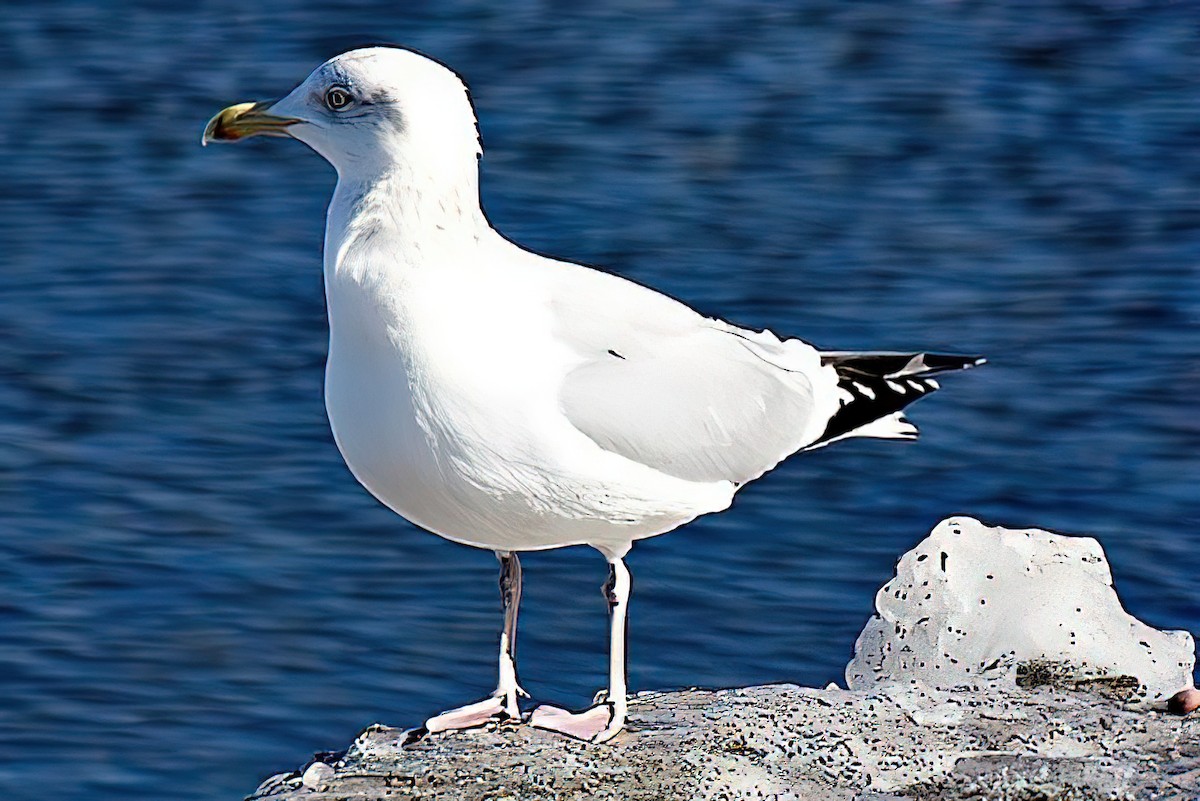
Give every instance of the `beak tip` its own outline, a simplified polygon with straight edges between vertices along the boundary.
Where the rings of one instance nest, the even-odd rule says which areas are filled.
[[[201,145],[205,147],[214,142],[227,141],[235,137],[230,137],[227,133],[221,126],[210,123],[205,129],[201,138]]]
[[[201,145],[205,147],[212,142],[220,140],[224,138],[222,134],[225,124],[226,111],[222,111],[209,120],[204,129],[201,139]]]

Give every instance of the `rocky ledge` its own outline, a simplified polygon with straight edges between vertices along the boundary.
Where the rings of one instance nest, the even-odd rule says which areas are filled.
[[[897,565],[897,575],[877,594],[877,613],[864,630],[846,674],[850,690],[779,685],[738,689],[642,693],[631,699],[629,728],[606,745],[585,744],[527,726],[511,725],[420,737],[414,732],[377,725],[366,729],[344,753],[318,755],[299,770],[269,778],[251,798],[296,801],[403,799],[573,801],[585,799],[831,801],[1071,801],[1200,801],[1200,715],[1192,712],[1200,700],[1191,683],[1195,644],[1186,632],[1158,632],[1128,615],[1117,600],[1103,553],[1096,542],[1032,529],[1012,531],[959,516],[944,521]]]
[[[950,692],[910,687],[869,693],[780,685],[716,691],[700,690],[641,694],[632,699],[630,727],[608,745],[589,745],[526,726],[494,728],[432,736],[406,746],[407,732],[382,726],[368,727],[345,754],[322,755],[299,771],[275,776],[263,784],[252,798],[327,801],[346,799],[547,800],[767,799],[773,801],[867,801],[967,799],[974,801],[1116,801],[1150,799],[1193,801],[1200,797],[1200,717],[1124,708],[1112,695],[1122,693],[1121,682],[1089,682],[1069,689],[1058,683],[1034,688],[963,687]]]

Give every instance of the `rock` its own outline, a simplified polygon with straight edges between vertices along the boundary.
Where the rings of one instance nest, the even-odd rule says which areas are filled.
[[[900,559],[895,577],[876,594],[876,613],[857,640],[854,658],[845,671],[851,689],[917,682],[940,688],[992,679],[1026,685],[1083,683],[1123,701],[1165,709],[1169,698],[1191,687],[1196,645],[1188,632],[1157,630],[1131,617],[1122,607],[1112,585],[1111,573],[1099,543],[1091,538],[1066,536],[1036,529],[1014,530],[988,526],[968,517],[954,517],[941,522],[924,541]]]
[[[251,798],[278,801],[380,800],[467,801],[637,801],[765,799],[781,801],[1112,801],[1200,799],[1200,716],[1162,715],[1162,707],[1184,715],[1200,706],[1200,692],[1191,686],[1195,644],[1186,632],[1160,632],[1128,616],[1116,598],[1103,552],[1095,541],[1036,530],[1009,531],[962,517],[944,521],[897,565],[897,574],[877,594],[877,612],[862,633],[846,674],[851,690],[804,688],[790,685],[640,694],[631,698],[629,728],[610,743],[592,746],[523,724],[430,735],[377,725],[364,730],[344,754],[321,754],[306,769],[269,778]]]
[[[301,775],[301,784],[305,787],[311,790],[319,790],[324,789],[333,778],[336,772],[334,768],[323,762],[319,761],[315,761],[306,768]]]
[[[523,801],[667,801],[673,799],[794,799],[798,801],[901,801],[1067,799],[1074,801],[1155,798],[1194,801],[1200,788],[1200,719],[1121,707],[1102,695],[1042,686],[1030,690],[998,684],[945,691],[910,685],[859,692],[780,685],[729,690],[644,693],[631,698],[631,727],[607,745],[588,745],[524,725],[427,736],[405,748],[406,731],[377,725],[365,730],[343,756],[322,755],[331,770],[318,790],[307,780],[312,769],[269,779],[252,798],[295,801],[372,800],[472,801],[516,799]]]

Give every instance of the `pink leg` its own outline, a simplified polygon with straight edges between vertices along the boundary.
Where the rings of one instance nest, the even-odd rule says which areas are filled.
[[[612,739],[623,729],[627,714],[626,641],[626,628],[631,581],[630,573],[620,556],[610,556],[610,576],[603,589],[610,608],[610,644],[609,687],[607,700],[577,713],[547,705],[536,707],[529,721],[534,727],[558,732],[577,739],[599,743]]]
[[[424,727],[429,733],[474,728],[492,722],[521,721],[519,697],[529,698],[528,694],[518,683],[515,662],[517,622],[522,586],[522,574],[519,559],[515,553],[496,552],[501,564],[500,585],[505,614],[504,625],[500,640],[499,665],[499,678],[497,690],[489,697],[477,702],[446,711],[427,720]]]

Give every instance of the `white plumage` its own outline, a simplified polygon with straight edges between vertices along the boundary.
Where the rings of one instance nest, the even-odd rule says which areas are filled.
[[[339,180],[328,214],[324,267],[331,335],[325,399],[337,445],[357,479],[376,497],[405,518],[448,539],[497,551],[517,590],[507,589],[500,686],[495,697],[431,719],[429,729],[459,728],[499,716],[520,716],[512,655],[521,576],[515,552],[586,543],[602,551],[613,566],[608,595],[614,610],[610,701],[576,715],[544,707],[534,713],[533,724],[598,741],[619,732],[625,712],[623,639],[628,575],[621,560],[634,540],[663,533],[703,514],[727,508],[737,489],[797,451],[851,436],[912,437],[916,431],[898,413],[905,404],[937,386],[921,375],[976,363],[968,358],[910,355],[821,353],[809,344],[703,317],[678,301],[616,276],[526,251],[495,232],[478,206],[477,126],[465,87],[453,71],[413,51],[370,47],[329,61],[275,105],[234,106],[212,120],[205,139],[234,139],[261,133],[291,136],[310,145],[337,168]]]

